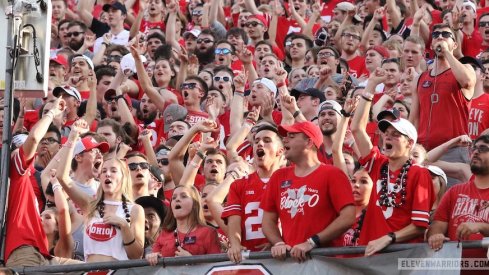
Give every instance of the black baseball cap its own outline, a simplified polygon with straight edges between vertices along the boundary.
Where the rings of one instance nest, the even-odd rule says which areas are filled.
[[[297,89],[293,89],[290,94],[296,98],[297,100],[300,95],[300,94],[304,94],[309,95],[315,98],[319,98],[320,102],[322,102],[326,100],[324,93],[319,90],[320,89],[312,88],[307,88],[309,89],[301,90]]]
[[[110,9],[111,8],[119,10],[123,13],[121,14],[127,14],[127,10],[124,4],[116,1],[111,4],[105,4],[103,7],[103,11],[108,12]]]

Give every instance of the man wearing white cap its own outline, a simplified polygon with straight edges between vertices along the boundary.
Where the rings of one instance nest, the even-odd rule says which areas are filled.
[[[417,132],[414,126],[407,120],[401,118],[393,121],[381,120],[378,125],[384,141],[383,155],[378,148],[373,146],[366,130],[372,97],[370,93],[361,96],[360,103],[353,118],[351,129],[361,156],[360,162],[367,170],[374,183],[374,188],[367,209],[359,239],[359,245],[367,245],[365,256],[371,256],[390,244],[398,242],[422,242],[425,229],[429,226],[429,213],[435,200],[432,181],[428,170],[424,167],[413,165],[410,153],[417,141]],[[378,77],[371,75],[366,91],[373,91],[375,83]]]
[[[269,113],[264,113],[264,109],[270,104],[275,104],[275,99],[278,91],[277,87],[273,81],[267,78],[259,78],[254,81],[251,86],[251,91],[249,96],[248,101],[250,105],[256,107],[261,106],[261,111],[260,115],[264,118],[271,122],[275,120],[275,123],[280,123],[280,119],[276,119],[277,115],[275,110]]]
[[[489,218],[488,214],[489,208],[489,135],[482,135],[474,141],[471,150],[471,158],[470,167],[474,176],[467,182],[463,184],[458,184],[450,188],[441,200],[440,204],[436,210],[433,223],[431,225],[427,235],[429,244],[433,249],[438,250],[443,247],[443,243],[447,238],[452,241],[463,240],[482,240],[483,237],[489,237]],[[487,249],[464,249],[462,257],[486,258]]]
[[[341,106],[338,102],[331,100],[326,100],[319,106],[318,117],[318,125],[320,128],[323,135],[323,143],[318,149],[318,159],[325,164],[329,164],[333,165],[333,157],[332,152],[333,136],[337,130],[337,124],[340,119],[342,115],[343,110]]]
[[[477,16],[477,11],[476,4],[468,0],[464,0],[461,9],[461,13],[460,15],[463,21],[463,26],[461,29],[463,35],[463,39],[461,47],[464,56],[470,56],[475,58],[481,51],[481,45],[483,41],[480,33],[475,27],[476,20]]]

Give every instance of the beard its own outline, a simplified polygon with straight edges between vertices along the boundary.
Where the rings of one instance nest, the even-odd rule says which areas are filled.
[[[488,175],[489,175],[489,167],[483,163],[479,164],[474,164],[473,161],[471,161],[470,166],[471,172],[475,175],[483,176]],[[480,161],[478,162],[483,162],[481,161]]]
[[[84,40],[79,41],[75,40],[71,40],[69,43],[69,46],[72,50],[77,51],[81,48],[84,42],[82,41]]]
[[[195,51],[195,55],[197,56],[200,65],[205,65],[213,63],[215,59],[214,52],[214,47],[212,47],[206,50],[201,50],[200,48],[196,48]]]
[[[141,122],[142,120],[145,125],[148,125],[153,122],[156,118],[157,114],[157,112],[153,112],[149,113],[145,118],[143,115],[143,114],[139,108],[137,111],[137,117]]]
[[[337,128],[335,125],[333,128],[329,129],[325,129],[321,128],[321,133],[322,131],[323,136],[330,136],[334,134],[337,130]]]

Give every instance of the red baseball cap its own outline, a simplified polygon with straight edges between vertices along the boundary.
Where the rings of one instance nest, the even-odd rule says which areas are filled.
[[[74,155],[75,156],[83,152],[89,151],[95,148],[98,148],[101,152],[102,153],[106,153],[109,149],[109,144],[106,142],[98,142],[91,136],[87,136],[79,140],[75,145],[73,156]]]
[[[384,59],[388,58],[390,57],[390,53],[389,53],[388,49],[382,46],[376,45],[378,46],[373,46],[368,48],[366,52],[373,50],[380,54]]]
[[[254,14],[256,15],[252,15],[248,17],[248,21],[250,19],[256,19],[260,21],[265,27],[268,27],[268,21],[264,16],[259,14]]]
[[[281,136],[286,136],[288,132],[295,133],[304,133],[305,135],[311,139],[318,149],[322,145],[323,141],[323,136],[321,131],[319,127],[315,124],[311,122],[307,121],[305,122],[298,122],[292,125],[279,125],[279,126],[278,130]]]
[[[55,57],[51,58],[50,59],[50,63],[51,61],[63,66],[66,68],[68,67],[68,62],[65,56],[60,54],[56,55]]]

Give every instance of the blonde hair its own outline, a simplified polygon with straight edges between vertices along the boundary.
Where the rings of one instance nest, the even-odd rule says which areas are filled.
[[[191,212],[189,213],[190,221],[190,227],[194,227],[198,225],[206,225],[204,216],[201,204],[201,200],[199,191],[193,186],[177,186],[173,191],[174,193],[177,188],[186,188],[190,191],[189,194],[193,202]],[[172,207],[170,207],[164,220],[163,226],[166,231],[173,231],[177,228],[176,218],[174,217]],[[171,206],[171,201],[170,204]]]

